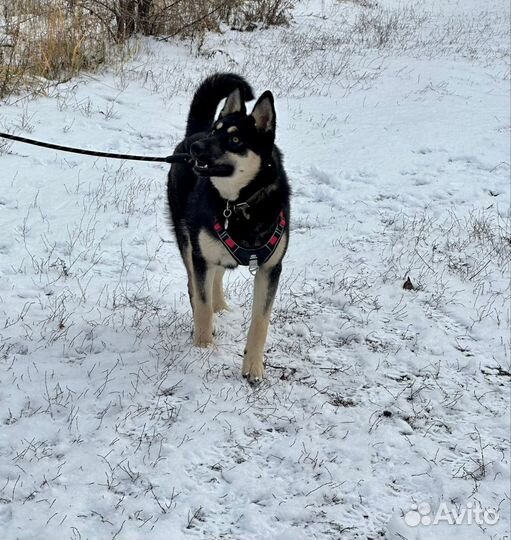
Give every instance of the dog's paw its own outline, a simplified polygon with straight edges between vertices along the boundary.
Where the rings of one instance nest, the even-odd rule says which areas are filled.
[[[250,384],[257,384],[264,378],[265,374],[263,359],[262,357],[252,357],[248,355],[245,355],[242,368],[242,376],[247,379]]]
[[[214,345],[214,343],[213,336],[205,336],[201,335],[199,336],[195,336],[194,339],[194,346],[202,348],[207,348]]]

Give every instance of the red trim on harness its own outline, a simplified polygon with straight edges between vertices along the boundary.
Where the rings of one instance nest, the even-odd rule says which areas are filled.
[[[275,228],[269,240],[264,244],[256,248],[246,248],[242,247],[233,240],[219,221],[215,218],[213,225],[214,230],[218,238],[236,261],[241,265],[247,266],[251,265],[254,257],[257,259],[257,264],[261,265],[268,261],[275,251],[284,233],[287,223],[283,209],[279,214],[276,221]]]

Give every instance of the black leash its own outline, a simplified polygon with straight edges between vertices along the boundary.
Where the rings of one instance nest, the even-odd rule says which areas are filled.
[[[36,146],[67,152],[91,156],[108,158],[128,160],[153,162],[176,163],[190,163],[191,159],[190,155],[181,153],[162,157],[158,157],[102,152],[82,149],[64,146],[35,140],[6,133],[0,132],[0,137],[18,142],[26,143]]]

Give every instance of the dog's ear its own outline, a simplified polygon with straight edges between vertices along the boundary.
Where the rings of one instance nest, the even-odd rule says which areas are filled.
[[[258,99],[251,113],[251,115],[255,121],[256,128],[260,131],[264,132],[275,133],[276,125],[276,115],[274,105],[273,94],[269,91],[265,91]]]
[[[246,114],[246,109],[244,101],[242,98],[241,92],[239,88],[237,88],[232,92],[230,93],[226,100],[225,104],[220,113],[220,118],[234,113],[239,113]]]

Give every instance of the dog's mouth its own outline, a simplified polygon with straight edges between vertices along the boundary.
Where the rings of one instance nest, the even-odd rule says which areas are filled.
[[[229,176],[233,173],[234,169],[233,165],[225,164],[207,163],[200,160],[195,160],[193,168],[194,172],[199,175],[208,177],[215,176]]]

